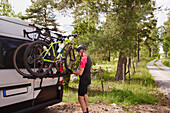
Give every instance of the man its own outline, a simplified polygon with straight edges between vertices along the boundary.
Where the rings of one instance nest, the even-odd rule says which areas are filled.
[[[79,69],[76,71],[71,72],[76,75],[79,75],[80,80],[79,81],[78,96],[78,100],[81,106],[83,113],[88,113],[88,106],[87,91],[88,84],[89,86],[91,83],[90,71],[92,63],[90,58],[86,53],[86,47],[85,45],[82,45],[78,46],[77,50],[81,58]]]

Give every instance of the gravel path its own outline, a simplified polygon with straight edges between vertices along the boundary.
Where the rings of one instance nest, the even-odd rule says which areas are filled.
[[[170,107],[167,107],[167,105],[163,106],[165,105],[157,105],[159,104],[151,105],[146,105],[148,104],[140,105],[135,105],[127,107],[128,106],[120,106],[113,104],[96,103],[90,103],[89,108],[89,113],[127,113],[125,112],[134,113],[170,113]],[[82,113],[82,111],[79,103],[77,102],[61,102],[61,103],[53,105],[54,106],[50,106],[41,110],[35,113]]]
[[[82,111],[79,103],[77,102],[61,102],[61,103],[53,105],[41,110],[38,112],[36,113],[82,113]],[[122,110],[124,109],[120,106],[118,106],[114,104],[108,104],[108,105],[100,103],[89,103],[89,113],[126,113]]]
[[[169,68],[165,66],[161,63],[161,60],[159,60],[156,62],[157,66],[158,66],[162,69],[160,69],[153,64],[156,59],[152,61],[147,64],[147,68],[149,69],[149,73],[153,76],[155,80],[158,84],[159,88],[157,89],[161,92],[170,100],[170,68]]]

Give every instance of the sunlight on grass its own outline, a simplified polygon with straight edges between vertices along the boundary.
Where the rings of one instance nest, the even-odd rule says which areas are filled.
[[[78,96],[77,89],[71,88],[68,90],[64,90],[63,93],[63,102],[67,102],[76,101],[78,100]]]

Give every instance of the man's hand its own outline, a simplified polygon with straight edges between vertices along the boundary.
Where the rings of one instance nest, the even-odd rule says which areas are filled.
[[[66,72],[66,73],[71,74],[73,74],[73,71],[71,69],[67,69]]]
[[[83,72],[84,72],[84,68],[80,68],[80,69],[72,72],[76,75],[82,76]]]

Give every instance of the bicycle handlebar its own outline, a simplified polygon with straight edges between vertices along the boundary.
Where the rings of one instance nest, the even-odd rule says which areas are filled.
[[[52,37],[50,33],[52,33],[49,31],[57,31],[59,30],[55,27],[51,29],[46,27],[38,28],[40,27],[33,25],[35,24],[30,24],[28,25],[36,28],[36,30],[31,32],[27,32],[25,29],[23,30],[24,34],[24,38],[26,36],[30,39],[32,40],[33,38],[30,37],[29,34],[36,33],[38,33],[38,38],[35,40],[39,40],[39,38],[44,39],[44,40],[48,37],[50,37],[52,39],[56,39],[62,41],[67,38],[69,39],[70,37],[74,37],[74,38],[78,36],[80,34],[74,34],[66,36],[64,36],[61,34],[55,32],[54,34],[55,34],[59,37]],[[45,30],[45,33],[40,32],[43,30]],[[46,38],[39,36],[42,35],[46,37]]]
[[[30,39],[31,40],[35,38],[32,38],[28,35],[34,33],[38,33],[37,39],[34,40],[45,39],[43,40],[47,39],[45,37],[44,39],[45,35],[39,31],[36,30],[31,32],[27,32],[24,28],[24,31],[23,29],[24,37],[28,36],[26,37]],[[43,35],[44,37],[40,36]]]
[[[57,33],[53,33],[55,34],[59,37],[64,39],[67,38],[69,39],[70,37],[74,37],[74,38],[78,36],[80,34],[74,34],[66,36],[62,36],[64,35]]]
[[[57,31],[57,28],[55,27],[51,29],[46,27],[39,28],[41,27],[36,26],[33,24],[29,24],[29,26],[37,28],[36,29],[36,30],[31,32],[27,32],[25,29],[23,30],[24,34],[24,38],[26,36],[30,39],[32,40],[33,38],[30,37],[29,34],[36,33],[38,33],[37,39],[35,40],[39,40],[39,38],[44,39],[44,40],[48,37],[51,37],[50,32],[51,31]],[[45,33],[40,32],[43,30],[45,30]],[[42,37],[41,35],[45,36],[46,38]]]

